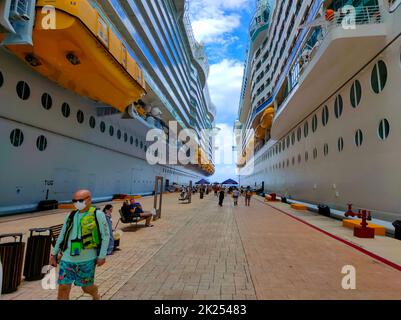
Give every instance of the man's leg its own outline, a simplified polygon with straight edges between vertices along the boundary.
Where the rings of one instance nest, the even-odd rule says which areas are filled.
[[[146,224],[144,225],[149,226],[151,225],[151,223],[153,215],[152,213],[148,212],[143,212],[145,213],[141,213],[141,218],[145,218],[146,220]]]
[[[91,285],[93,286],[83,287],[82,288],[83,292],[92,296],[93,300],[101,300],[101,297],[99,293],[98,288],[96,285]]]
[[[70,294],[72,286],[70,285],[59,285],[58,291],[58,295],[57,299],[60,300],[69,300],[70,296]]]

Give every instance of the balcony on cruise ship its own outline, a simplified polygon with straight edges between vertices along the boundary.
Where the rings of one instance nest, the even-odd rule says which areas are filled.
[[[276,97],[277,113],[275,117],[275,125],[272,132],[272,137],[279,138],[300,120],[304,118],[351,78],[359,70],[378,54],[385,45],[386,41],[386,22],[389,16],[387,1],[379,0],[343,0],[329,1],[325,0],[319,12],[315,17],[310,16],[307,22],[299,27],[301,38],[300,47],[291,65],[287,76],[279,90]]]

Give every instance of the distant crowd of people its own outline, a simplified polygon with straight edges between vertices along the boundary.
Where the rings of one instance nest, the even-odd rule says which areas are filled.
[[[222,208],[226,194],[228,194],[232,196],[234,202],[234,206],[238,206],[238,200],[240,196],[244,196],[245,202],[245,206],[250,206],[250,203],[253,193],[250,186],[244,187],[239,187],[241,188],[231,186],[227,188],[222,185],[214,184],[213,186],[209,185],[205,186],[206,185],[201,185],[192,187],[192,189],[188,186],[181,186],[179,200],[182,201],[189,200],[189,195],[199,193],[201,199],[203,199],[205,194],[207,195],[212,192],[214,192],[214,194],[218,199],[218,205]]]

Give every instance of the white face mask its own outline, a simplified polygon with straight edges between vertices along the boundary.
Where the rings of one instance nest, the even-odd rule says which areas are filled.
[[[84,200],[83,202],[78,202],[74,203],[75,208],[80,211],[86,208],[86,204]]]

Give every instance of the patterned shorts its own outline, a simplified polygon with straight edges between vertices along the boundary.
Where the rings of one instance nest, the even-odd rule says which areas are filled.
[[[96,261],[91,261],[79,263],[76,263],[61,261],[59,268],[59,272],[58,285],[70,285],[74,284],[79,287],[88,287],[94,285],[94,279],[95,273]]]

